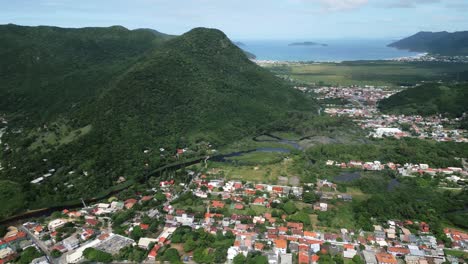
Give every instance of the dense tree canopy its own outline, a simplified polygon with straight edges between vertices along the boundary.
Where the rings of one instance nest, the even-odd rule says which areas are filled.
[[[290,111],[314,111],[314,103],[266,70],[256,65],[219,30],[198,28],[178,37],[173,37],[146,30],[128,30],[121,27],[74,29],[65,29],[49,27],[24,27],[7,25],[0,27],[0,44],[2,55],[0,66],[0,113],[8,117],[8,128],[3,138],[12,148],[0,153],[0,158],[6,166],[0,173],[0,179],[18,182],[26,201],[16,208],[49,206],[80,198],[93,197],[115,185],[119,177],[143,181],[148,171],[177,160],[174,156],[176,148],[188,148],[192,150],[180,159],[205,155],[207,142],[217,147],[265,129],[270,123],[285,118]],[[46,173],[55,168],[54,176],[47,178],[41,185],[29,184],[32,180]],[[6,214],[11,214],[11,209],[6,208]],[[142,150],[152,150],[145,154]]]

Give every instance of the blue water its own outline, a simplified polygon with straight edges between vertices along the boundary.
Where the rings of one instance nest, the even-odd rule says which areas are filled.
[[[318,40],[311,39],[307,40],[239,40],[245,44],[242,48],[256,55],[258,60],[298,61],[311,61],[324,62],[331,61],[335,62],[340,61],[367,60],[381,60],[392,59],[402,57],[417,56],[419,53],[400,50],[393,48],[387,47],[388,44],[393,42],[394,40],[328,40]],[[314,42],[328,44],[326,47],[318,45],[314,46],[288,46],[288,44],[295,42],[302,42],[305,41],[312,41]]]

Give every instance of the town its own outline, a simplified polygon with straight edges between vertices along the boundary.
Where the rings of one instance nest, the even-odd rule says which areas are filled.
[[[468,131],[456,127],[462,118],[455,118],[451,119],[446,117],[436,116],[423,117],[418,115],[403,115],[385,114],[381,113],[377,107],[377,102],[394,94],[402,90],[398,89],[383,87],[365,86],[367,87],[323,87],[312,89],[305,87],[297,87],[295,88],[304,91],[312,91],[318,95],[317,99],[323,101],[333,99],[346,100],[339,105],[332,103],[326,105],[324,112],[332,116],[345,116],[350,118],[355,122],[363,129],[367,131],[369,136],[380,138],[384,136],[397,138],[408,137],[412,137],[422,139],[430,139],[438,141],[468,142]]]
[[[336,205],[336,201],[351,203],[354,195],[339,193],[339,184],[325,180],[294,186],[232,180],[226,180],[219,169],[211,169],[204,173],[187,170],[188,181],[170,179],[159,181],[156,186],[141,193],[125,191],[100,202],[55,212],[51,215],[10,227],[0,243],[0,263],[7,263],[21,255],[20,260],[29,257],[28,262],[37,264],[123,261],[154,263],[167,261],[171,263],[247,263],[249,259],[259,263],[283,264],[294,263],[346,263],[395,264],[404,262],[412,264],[435,263],[460,263],[460,256],[451,252],[468,252],[468,233],[452,228],[444,228],[445,241],[436,238],[429,224],[415,219],[388,219],[375,223],[370,231],[341,228],[334,229],[314,226],[308,213],[325,212]],[[385,165],[370,162],[355,162],[344,163],[328,161],[326,165],[381,170]],[[418,173],[422,170],[427,173],[431,170],[427,165],[397,167],[393,164],[385,164],[390,168]],[[466,175],[467,171],[457,168],[447,168],[451,172],[436,171],[447,174]]]
[[[393,162],[389,162],[384,164],[379,161],[369,161],[365,162],[352,160],[348,162],[341,162],[330,160],[326,161],[326,166],[335,166],[344,169],[348,168],[365,170],[372,171],[380,171],[386,169],[397,171],[399,175],[406,176],[410,176],[425,175],[437,176],[442,179],[444,179],[448,182],[450,182],[462,185],[467,184],[466,179],[468,175],[468,171],[464,168],[457,167],[437,168],[432,168],[427,164],[416,164],[406,163],[402,165]]]

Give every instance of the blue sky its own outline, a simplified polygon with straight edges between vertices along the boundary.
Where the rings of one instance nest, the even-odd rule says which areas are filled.
[[[201,26],[221,29],[232,39],[320,39],[343,38],[398,38],[414,34],[419,31],[453,31],[468,30],[468,0],[228,0],[73,0],[0,0],[0,24],[14,23],[24,25],[51,25],[65,27],[103,26],[122,25],[128,28],[152,28],[169,34],[181,34],[195,27]]]

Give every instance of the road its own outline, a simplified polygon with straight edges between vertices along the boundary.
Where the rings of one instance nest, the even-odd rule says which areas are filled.
[[[44,243],[44,242],[39,239],[26,228],[23,226],[21,226],[20,229],[28,234],[29,238],[46,254],[46,256],[50,263],[55,264],[58,262],[55,262],[54,258],[51,257],[50,252],[48,249],[48,248]]]

